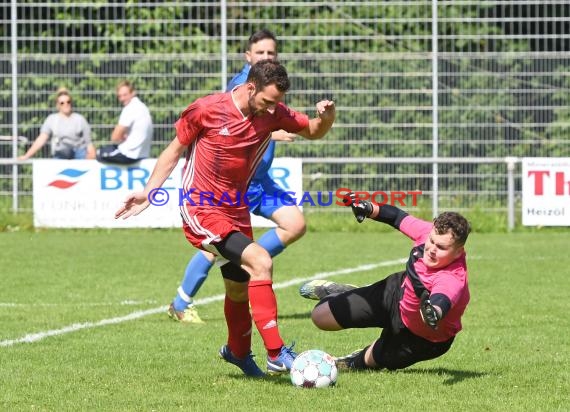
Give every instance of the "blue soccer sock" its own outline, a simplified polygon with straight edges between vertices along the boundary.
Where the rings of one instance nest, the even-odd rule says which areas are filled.
[[[276,232],[275,228],[268,231],[261,236],[257,242],[260,245],[269,252],[270,256],[273,257],[281,253],[285,248],[285,246],[279,238]]]
[[[181,285],[178,289],[178,292],[173,302],[174,309],[177,311],[183,311],[192,303],[192,299],[198,291],[205,280],[210,269],[213,265],[202,252],[198,252],[193,257],[188,264],[186,268],[184,277]]]

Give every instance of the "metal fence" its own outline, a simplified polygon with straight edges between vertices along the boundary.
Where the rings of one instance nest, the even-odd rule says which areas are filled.
[[[329,190],[346,185],[363,190],[421,190],[434,214],[438,209],[479,210],[506,213],[508,178],[506,156],[569,156],[570,96],[570,2],[566,0],[470,1],[407,1],[236,1],[170,2],[134,1],[120,2],[3,2],[0,20],[0,65],[4,87],[0,92],[0,135],[34,139],[44,118],[52,111],[50,98],[58,86],[65,85],[73,92],[77,110],[91,122],[96,145],[107,141],[120,110],[114,95],[114,84],[124,77],[135,80],[140,98],[149,104],[155,120],[154,156],[172,139],[172,124],[182,109],[196,97],[224,88],[226,81],[241,68],[248,36],[263,26],[275,32],[280,42],[280,58],[287,66],[293,85],[287,101],[290,106],[312,114],[314,102],[324,97],[333,97],[337,105],[337,122],[323,141],[278,144],[277,155],[304,158],[304,185],[309,190]],[[30,166],[0,166],[0,199],[11,199],[17,185],[17,210],[28,210],[31,206]],[[0,141],[0,158],[12,158],[14,147],[22,154],[25,145]],[[520,179],[514,179],[515,201],[520,189]],[[0,208],[11,208],[15,203],[0,201]],[[471,159],[454,163],[445,159]],[[407,158],[406,162],[387,160]]]

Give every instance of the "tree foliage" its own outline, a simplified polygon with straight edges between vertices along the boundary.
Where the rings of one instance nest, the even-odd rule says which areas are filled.
[[[401,2],[339,2],[292,5],[288,3],[268,6],[253,2],[228,8],[227,33],[230,71],[240,68],[247,35],[265,25],[280,37],[280,50],[294,84],[287,103],[311,113],[314,102],[321,98],[334,98],[338,106],[338,122],[327,138],[335,143],[279,145],[278,154],[307,157],[431,157],[432,145],[431,10],[430,2],[412,2],[405,8]],[[50,98],[58,86],[67,86],[75,96],[76,105],[92,124],[96,142],[106,141],[120,111],[113,89],[121,77],[135,81],[140,97],[150,106],[156,126],[154,156],[172,136],[172,126],[181,110],[197,97],[221,89],[221,27],[219,2],[186,2],[148,3],[132,0],[117,4],[96,0],[86,4],[64,1],[43,7],[27,7],[31,1],[18,2],[18,52],[20,56],[19,79],[20,133],[33,135],[52,108]],[[449,2],[439,7],[439,70],[438,85],[439,155],[446,157],[486,157],[552,155],[570,156],[567,136],[569,127],[567,59],[552,59],[547,62],[555,76],[545,73],[540,61],[523,54],[545,46],[555,51],[568,45],[562,42],[537,43],[535,35],[554,30],[550,25],[510,24],[481,18],[528,16],[570,16],[569,7],[563,5],[546,8],[496,6],[486,3]],[[322,165],[309,169],[339,177],[334,183],[345,183],[348,175],[379,173],[376,165]],[[430,187],[429,167],[400,165],[401,174],[412,170],[426,175],[421,184]],[[3,77],[2,107],[10,107],[11,79]],[[7,129],[11,122],[11,112],[2,110],[0,122]],[[459,165],[449,166],[449,172],[478,173]],[[2,42],[0,53],[6,56],[10,54],[10,42]],[[9,38],[9,25],[2,25],[2,38]],[[529,39],[511,34],[532,33]],[[9,16],[9,6],[3,6],[4,15]],[[568,30],[567,24],[557,30]]]

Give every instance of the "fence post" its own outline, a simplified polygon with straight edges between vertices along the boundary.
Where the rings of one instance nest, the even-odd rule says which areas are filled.
[[[433,188],[432,209],[432,214],[435,218],[438,214],[438,195],[439,191],[438,182],[438,146],[439,142],[438,135],[438,53],[438,18],[437,0],[432,0],[432,135],[432,156],[434,159],[432,166],[432,184]]]
[[[17,85],[18,83],[17,48],[17,0],[11,0],[11,47],[12,77],[12,157],[15,162],[18,156],[18,91]],[[18,164],[13,162],[12,169],[12,212],[17,213],[19,208],[18,201],[19,190],[18,189]]]
[[[515,166],[518,161],[517,157],[506,157],[505,161],[507,164],[507,198],[508,206],[507,204],[508,216],[508,231],[513,231],[515,224],[515,198],[514,194],[515,190],[514,179],[514,174]]]
[[[227,5],[226,0],[222,0],[220,3],[220,12],[221,20],[220,18],[221,40],[221,91],[225,91],[227,86],[227,76],[228,68],[227,61],[228,57],[227,52]]]

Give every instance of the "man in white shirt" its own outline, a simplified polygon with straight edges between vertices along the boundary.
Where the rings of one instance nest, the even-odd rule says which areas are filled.
[[[97,150],[97,160],[104,162],[123,164],[130,164],[142,159],[150,156],[150,150],[153,128],[152,119],[148,108],[136,95],[135,87],[127,80],[119,82],[116,89],[118,99],[124,107],[121,112],[119,120],[112,133],[111,140],[114,144],[103,146]]]

